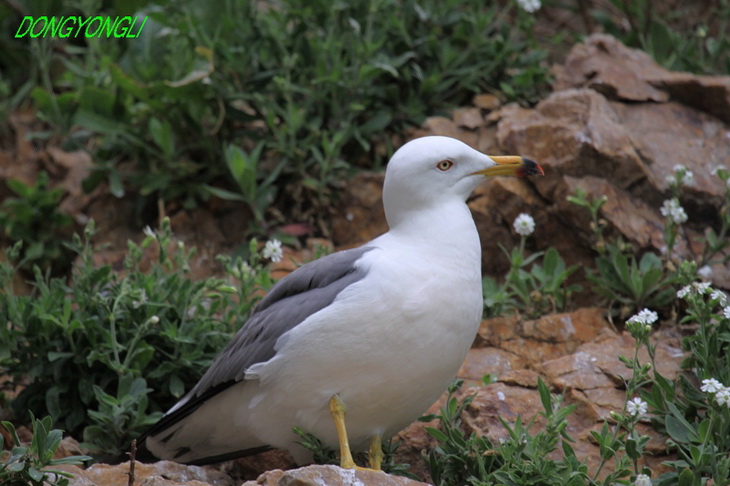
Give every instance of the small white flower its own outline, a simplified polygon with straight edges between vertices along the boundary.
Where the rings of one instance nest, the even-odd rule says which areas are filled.
[[[283,256],[282,243],[278,240],[274,239],[266,242],[265,246],[262,253],[263,257],[269,259],[274,262],[280,262]]]
[[[626,407],[627,412],[632,416],[641,416],[647,413],[648,404],[639,397],[635,397],[627,402]]]
[[[143,232],[146,236],[153,237],[155,236],[155,233],[153,229],[148,225],[144,227]]]
[[[497,397],[500,401],[504,401],[506,399],[505,395],[502,391],[498,391],[497,393]]]
[[[719,381],[714,378],[710,378],[702,380],[702,385],[700,388],[700,390],[706,393],[715,393],[725,388]]]
[[[688,218],[686,213],[683,208],[680,204],[677,198],[673,198],[665,201],[660,209],[661,214],[666,217],[670,218],[675,224],[681,224],[687,221]]]
[[[149,322],[154,325],[158,324],[160,322],[160,318],[156,315],[154,315],[149,318]]]
[[[710,298],[711,301],[716,301],[717,304],[724,307],[727,303],[728,302],[726,294],[720,290],[716,289],[712,291]]]
[[[700,278],[705,281],[711,281],[713,272],[711,267],[708,265],[704,265],[697,270],[697,273]]]
[[[638,474],[636,477],[634,484],[636,486],[652,486],[651,478],[647,475],[643,474]]]
[[[723,387],[722,389],[717,392],[715,396],[715,400],[718,405],[725,405],[730,407],[730,388]]]
[[[678,179],[680,185],[692,185],[694,182],[694,177],[692,172],[684,166],[680,164],[674,166],[674,172]]]
[[[533,233],[535,226],[535,221],[530,215],[525,213],[521,213],[514,221],[513,225],[515,232],[522,236],[527,236]]]
[[[541,0],[516,0],[520,8],[529,13],[533,13],[537,11],[541,6]]]
[[[727,306],[723,308],[723,314],[726,319],[730,319],[730,306]]]
[[[688,296],[692,288],[690,285],[687,285],[682,288],[678,291],[677,292],[677,297],[682,299]]]
[[[711,169],[711,174],[714,176],[718,176],[720,171],[725,171],[726,169],[727,168],[723,165],[719,165]]]
[[[692,284],[696,291],[698,295],[703,295],[712,291],[710,282],[695,282]]]
[[[628,319],[633,322],[642,324],[646,325],[650,325],[657,321],[659,315],[655,312],[645,308],[637,314]]]

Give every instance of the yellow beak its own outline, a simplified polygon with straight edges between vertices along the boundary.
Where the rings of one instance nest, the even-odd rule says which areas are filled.
[[[544,171],[540,165],[530,159],[518,156],[488,156],[497,164],[473,173],[473,175],[482,175],[486,177],[497,176],[510,176],[523,177],[535,175],[544,175]]]

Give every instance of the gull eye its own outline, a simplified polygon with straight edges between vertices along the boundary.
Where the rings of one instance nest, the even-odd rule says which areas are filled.
[[[437,166],[438,170],[442,171],[446,171],[450,169],[454,164],[451,160],[446,159],[439,162],[438,162]]]

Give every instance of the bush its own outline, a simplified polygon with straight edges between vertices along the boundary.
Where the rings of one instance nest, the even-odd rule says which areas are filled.
[[[414,1],[377,0],[348,2],[286,0],[273,6],[225,0],[212,9],[206,4],[189,0],[182,2],[139,1],[106,9],[81,1],[48,7],[42,15],[149,15],[138,39],[85,39],[79,46],[44,38],[8,43],[8,54],[30,50],[35,81],[31,94],[42,118],[73,147],[94,145],[95,175],[86,183],[90,187],[106,179],[113,193],[120,196],[126,189],[140,194],[141,208],[151,200],[181,200],[188,208],[213,195],[244,200],[259,219],[275,197],[286,198],[285,186],[296,187],[295,209],[306,214],[312,205],[328,201],[334,182],[357,166],[379,166],[390,153],[390,135],[437,112],[463,103],[476,93],[501,90],[506,99],[535,101],[547,87],[547,67],[541,62],[546,55],[531,42],[529,21],[512,28],[505,20],[513,8],[492,6],[478,0]],[[231,167],[232,153],[248,163],[248,181],[280,189],[254,192]]]
[[[255,293],[273,282],[259,264],[254,241],[250,266],[239,259],[225,259],[226,270],[238,289],[221,279],[211,278],[195,281],[187,276],[187,264],[193,252],[172,241],[169,221],[165,220],[159,232],[147,231],[148,235],[140,246],[130,243],[123,274],[116,274],[109,265],[96,266],[93,262],[94,251],[89,241],[93,233],[93,224],[86,228],[84,240],[76,235],[71,248],[79,256],[71,287],[63,279],[47,277],[36,267],[33,295],[15,295],[11,287],[15,269],[9,264],[0,264],[0,322],[10,323],[0,329],[0,363],[21,391],[12,404],[16,415],[24,418],[29,410],[37,414],[47,414],[77,438],[83,436],[99,456],[113,456],[126,449],[131,438],[135,437],[185,392],[188,385],[195,382],[235,331],[244,322],[257,298]],[[142,269],[144,249],[156,250],[158,255],[147,272]],[[19,245],[9,251],[9,259],[17,258]]]

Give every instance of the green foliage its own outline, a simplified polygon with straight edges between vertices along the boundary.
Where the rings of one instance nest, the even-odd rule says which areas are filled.
[[[336,450],[322,443],[320,439],[313,434],[306,432],[299,427],[293,427],[293,432],[300,437],[299,444],[304,448],[312,452],[314,464],[326,464],[339,465],[339,461]]]
[[[662,308],[671,303],[674,299],[673,275],[665,270],[661,259],[653,253],[649,252],[645,253],[638,262],[635,256],[625,253],[617,246],[609,244],[605,255],[601,255],[596,258],[597,274],[588,269],[586,273],[588,278],[594,285],[593,290],[606,297],[613,303],[618,303],[634,310],[638,310],[645,307],[656,308]]]
[[[585,268],[586,277],[593,284],[593,291],[607,298],[611,308],[616,304],[620,306],[623,313],[628,315],[632,311],[637,311],[646,307],[657,309],[663,308],[673,302],[675,275],[662,261],[658,256],[651,252],[645,252],[638,261],[631,246],[620,241],[606,241],[604,233],[607,223],[600,216],[601,209],[607,201],[606,196],[593,200],[582,189],[577,188],[575,194],[568,196],[567,200],[573,204],[588,209],[591,217],[590,227],[593,233],[593,247],[598,254],[595,260],[596,269]],[[676,234],[677,227],[668,221],[665,233]]]
[[[251,242],[249,259],[221,257],[228,280],[212,278],[194,281],[188,277],[188,263],[194,251],[174,242],[167,218],[158,232],[146,230],[147,236],[140,246],[130,242],[122,273],[115,273],[109,265],[97,266],[94,262],[94,250],[89,241],[94,231],[92,224],[86,228],[84,239],[76,236],[70,246],[80,259],[73,275],[73,286],[69,286],[65,279],[51,278],[36,269],[33,295],[27,296],[15,295],[12,290],[14,268],[9,264],[0,264],[0,321],[9,324],[0,328],[0,363],[16,385],[26,384],[12,404],[17,416],[24,416],[27,410],[49,414],[69,432],[90,442],[100,456],[108,456],[126,448],[131,438],[136,436],[156,417],[155,413],[165,409],[185,393],[186,387],[195,382],[230,337],[244,322],[257,299],[256,293],[272,284],[271,278],[261,265],[256,242]],[[10,262],[18,257],[18,246],[8,252]],[[146,271],[145,251],[153,256]]]
[[[33,80],[31,96],[42,117],[69,147],[94,146],[95,175],[86,183],[89,188],[105,179],[117,197],[129,189],[141,195],[141,207],[150,199],[181,200],[188,208],[213,195],[247,202],[258,219],[276,197],[290,197],[284,186],[298,187],[298,204],[321,203],[330,196],[333,182],[352,171],[354,165],[380,165],[390,150],[390,135],[433,114],[468,101],[475,93],[501,90],[505,99],[533,102],[549,88],[546,55],[531,38],[531,17],[519,12],[520,25],[511,27],[505,20],[514,6],[501,7],[476,0],[421,1],[367,0],[348,2],[286,0],[269,9],[254,2],[222,0],[213,8],[192,0],[180,2],[148,1],[105,4],[80,1],[49,5],[42,15],[132,15],[149,17],[137,39],[83,39],[73,45],[46,38],[15,41],[7,55],[26,50],[25,68]]]
[[[679,458],[665,462],[672,470],[660,476],[656,484],[663,485],[678,484],[701,485],[710,477],[717,484],[730,484],[730,458],[726,455],[730,445],[730,389],[725,385],[730,384],[730,316],[723,311],[729,309],[727,296],[723,292],[709,288],[709,284],[696,281],[696,263],[684,261],[678,270],[679,283],[685,286],[677,293],[686,305],[686,311],[679,323],[695,327],[683,339],[683,348],[688,353],[682,365],[686,371],[673,382],[661,376],[653,362],[656,349],[647,335],[637,335],[637,346],[645,346],[653,363],[641,365],[637,384],[642,386],[641,395],[652,409],[652,422],[655,428],[669,437],[670,450],[676,451]],[[636,356],[632,362],[639,365]]]
[[[299,427],[294,426],[292,431],[300,437],[299,444],[304,448],[312,452],[313,458],[313,462],[317,464],[325,464],[340,465],[338,453],[332,448],[322,443],[320,439],[314,435],[305,431]],[[410,465],[396,463],[394,459],[399,443],[389,439],[382,443],[383,460],[381,466],[382,470],[389,474],[408,477],[417,480],[419,479],[408,471]],[[367,462],[367,453],[355,453],[356,460],[364,464]]]
[[[83,433],[84,446],[95,454],[119,457],[129,449],[130,435],[143,431],[155,423],[161,418],[163,412],[148,413],[148,394],[154,390],[146,387],[146,380],[141,377],[135,377],[132,372],[122,375],[119,379],[116,395],[110,395],[97,385],[93,385],[94,398],[98,405],[98,410],[88,410],[88,417],[91,424],[85,427]]]
[[[9,422],[3,420],[2,424],[14,441],[9,450],[4,450],[4,437],[0,434],[0,483],[6,486],[67,486],[72,475],[66,472],[50,469],[54,466],[67,464],[78,465],[92,458],[87,456],[73,456],[56,459],[53,457],[62,439],[62,430],[52,429],[52,418],[47,416],[42,419],[32,418],[33,439],[29,445],[22,445],[14,426]]]
[[[64,270],[70,262],[70,255],[66,248],[60,230],[73,224],[72,218],[58,209],[63,193],[62,188],[48,189],[48,173],[40,172],[34,185],[27,185],[18,180],[10,179],[5,183],[16,196],[5,199],[0,207],[0,224],[3,228],[4,236],[13,243],[22,241],[24,246],[20,266],[30,270],[34,264],[44,269],[51,269],[57,272]]]
[[[439,442],[437,446],[423,456],[435,485],[539,484],[576,486],[588,484],[587,467],[578,460],[570,444],[572,440],[567,432],[567,418],[576,406],[561,407],[544,383],[539,379],[538,387],[544,410],[540,414],[546,421],[544,429],[534,435],[530,432],[538,417],[534,417],[524,424],[519,416],[513,425],[501,420],[508,434],[506,439],[495,445],[486,437],[473,432],[467,436],[461,429],[461,416],[476,395],[469,396],[459,402],[454,395],[462,383],[458,380],[449,387],[449,394],[445,405],[436,416],[423,417],[423,421],[439,418],[440,428],[427,427],[426,431]],[[562,449],[564,457],[558,460],[547,458],[559,445]]]
[[[550,248],[545,252],[538,252],[525,256],[526,235],[522,235],[519,246],[508,252],[505,248],[501,248],[509,259],[511,267],[502,286],[488,276],[483,279],[483,290],[485,309],[485,314],[490,317],[513,311],[520,311],[533,318],[551,312],[561,311],[565,309],[573,292],[580,290],[580,285],[567,283],[568,277],[576,270],[576,266],[567,267],[557,250]]]

